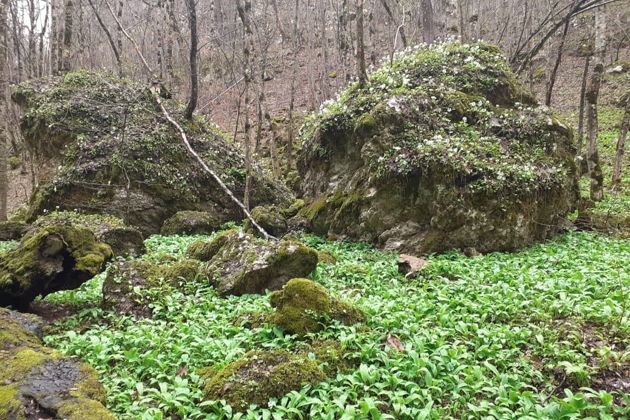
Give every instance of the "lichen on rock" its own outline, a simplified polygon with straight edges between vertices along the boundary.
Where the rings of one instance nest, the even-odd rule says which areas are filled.
[[[264,294],[266,290],[277,290],[283,287],[289,279],[298,276],[308,276],[316,268],[317,260],[317,252],[298,241],[267,241],[239,231],[228,231],[218,236],[204,247],[205,256],[212,255],[206,266],[206,271],[210,277],[210,281],[216,284],[217,292],[221,295]],[[201,249],[201,244],[197,244],[194,248]]]
[[[258,206],[251,211],[252,218],[270,235],[277,238],[281,237],[288,232],[288,228],[287,221],[282,212],[281,209],[276,206]],[[251,222],[248,219],[245,223],[245,230],[249,233],[259,236],[260,232],[252,226]]]
[[[325,323],[334,320],[346,325],[351,325],[365,321],[366,317],[361,310],[349,304],[332,297],[325,288],[307,279],[297,278],[289,281],[282,290],[273,292],[270,296],[270,304],[276,310],[266,318],[267,323],[274,324],[288,332],[301,335],[319,331]]]
[[[520,86],[497,48],[484,43],[466,44],[452,43],[416,47],[396,55],[393,61],[370,74],[369,83],[362,87],[354,83],[307,121],[302,129],[304,146],[299,162],[306,205],[299,213],[315,233],[376,243],[387,249],[419,255],[424,253],[472,246],[482,252],[518,249],[534,241],[544,239],[562,230],[561,219],[574,209],[578,193],[572,133],[550,110],[537,104],[533,96]]]
[[[111,214],[124,220],[128,225],[139,228],[144,234],[158,233],[164,221],[180,210],[206,211],[220,216],[222,222],[242,219],[241,211],[190,155],[176,131],[160,112],[150,91],[146,86],[105,73],[78,71],[59,77],[51,77],[23,83],[16,87],[11,98],[25,110],[20,125],[26,142],[39,158],[43,181],[30,201],[27,219],[31,221],[47,211],[77,209],[84,213]],[[165,105],[185,130],[194,149],[237,196],[243,196],[245,184],[244,158],[228,137],[203,116],[185,120],[175,100],[164,100]],[[251,172],[251,205],[276,204],[287,205],[292,195],[284,186],[266,177],[255,164]]]
[[[24,237],[18,247],[3,254],[0,263],[0,306],[12,306],[22,309],[26,308],[38,296],[45,296],[56,291],[74,289],[103,270],[107,261],[113,256],[109,245],[99,242],[90,230],[62,225],[50,225],[38,229],[36,233]]]

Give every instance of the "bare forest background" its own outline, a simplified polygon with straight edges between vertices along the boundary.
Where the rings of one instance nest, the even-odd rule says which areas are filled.
[[[539,100],[579,119],[578,143],[585,153],[595,153],[597,144],[587,143],[597,125],[589,119],[588,91],[597,83],[597,75],[612,64],[627,60],[630,43],[630,0],[166,0],[1,0],[0,41],[1,74],[0,98],[4,111],[0,131],[0,145],[7,148],[0,156],[17,156],[25,163],[15,170],[0,168],[0,183],[8,195],[8,211],[24,203],[37,181],[38,169],[19,135],[19,110],[9,102],[10,86],[26,80],[83,69],[107,70],[126,77],[156,85],[188,106],[186,112],[208,116],[235,139],[251,159],[266,162],[275,176],[284,178],[295,168],[294,150],[299,146],[298,133],[302,116],[314,111],[352,80],[364,78],[370,67],[392,58],[394,53],[417,44],[437,42],[452,37],[468,43],[479,39],[500,46],[513,70],[537,95]],[[614,101],[614,92],[607,92],[602,100]],[[596,167],[588,167],[592,179],[596,179]]]

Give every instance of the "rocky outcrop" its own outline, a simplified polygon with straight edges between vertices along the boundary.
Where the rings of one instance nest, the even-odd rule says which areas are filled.
[[[188,250],[188,254],[204,261],[208,261],[205,271],[215,286],[220,295],[264,294],[266,290],[277,290],[282,288],[288,280],[297,276],[308,276],[316,267],[318,259],[316,251],[297,241],[267,241],[242,232],[233,230],[220,233],[213,241],[193,243]]]
[[[38,218],[32,225],[27,235],[32,235],[37,233],[40,228],[48,226],[58,225],[71,226],[90,230],[96,237],[98,241],[106,244],[111,247],[114,257],[122,256],[126,257],[130,256],[135,257],[142,255],[145,251],[144,240],[143,235],[138,229],[125,225],[123,221],[117,217],[106,215],[89,215],[68,211],[54,212]]]
[[[57,291],[76,288],[103,270],[106,262],[113,256],[110,246],[98,241],[93,233],[86,229],[62,225],[50,225],[38,229],[36,233],[24,237],[18,247],[3,254],[0,260],[0,306],[11,306],[21,309],[27,308],[36,296],[44,296]]]
[[[296,278],[289,281],[282,290],[273,292],[270,296],[270,304],[276,310],[265,319],[268,323],[273,324],[290,333],[302,335],[321,330],[324,324],[333,320],[345,325],[351,325],[365,321],[366,316],[360,309],[332,297],[325,288],[307,279]]]
[[[244,219],[241,211],[189,154],[175,130],[161,114],[149,89],[144,86],[107,74],[83,71],[59,77],[43,79],[20,84],[11,96],[24,110],[20,127],[28,146],[40,159],[41,175],[44,179],[29,203],[28,222],[47,211],[78,209],[81,213],[109,214],[123,219],[126,224],[139,228],[145,235],[159,232],[163,222],[181,210],[203,211],[218,215],[222,222]],[[172,115],[184,127],[194,149],[237,196],[243,197],[245,182],[245,166],[243,156],[224,134],[211,122],[201,117],[188,121],[183,118],[175,101],[164,100]],[[268,178],[254,165],[251,174],[251,206],[290,203],[290,192],[280,184]]]
[[[562,229],[562,219],[574,209],[578,194],[572,131],[520,87],[497,48],[482,43],[437,45],[410,50],[370,75],[370,82],[363,87],[353,84],[308,121],[302,129],[307,140],[298,165],[302,178],[302,189],[308,203],[300,212],[314,232],[332,237],[374,242],[386,249],[418,255],[428,252],[473,247],[482,252],[517,249],[555,234]]]
[[[279,238],[286,234],[288,231],[288,225],[286,219],[279,208],[275,206],[260,206],[255,208],[251,211],[251,215],[258,225],[262,227],[267,233],[274,237]],[[257,236],[261,233],[256,228],[255,230],[248,219],[245,223],[245,230]]]
[[[160,231],[161,235],[205,235],[210,234],[217,230],[221,225],[220,218],[208,212],[188,211],[180,211],[165,221]]]
[[[116,262],[109,267],[107,276],[103,284],[103,308],[117,312],[115,313],[134,315],[139,318],[147,317],[151,315],[150,303],[154,300],[155,294],[147,293],[152,289],[168,287],[179,288],[195,281],[207,281],[207,277],[202,273],[200,261],[188,260],[180,261],[169,264],[158,265],[147,261],[136,260]]]
[[[115,420],[115,418],[103,405],[106,395],[102,386],[99,382],[97,372],[90,366],[75,358],[70,358],[43,346],[40,340],[42,321],[36,316],[18,313],[0,308],[0,418],[9,420],[32,419],[44,419],[84,420],[88,419]]]
[[[410,278],[417,277],[421,270],[430,265],[430,262],[420,258],[409,255],[401,254],[397,260],[398,272]]]

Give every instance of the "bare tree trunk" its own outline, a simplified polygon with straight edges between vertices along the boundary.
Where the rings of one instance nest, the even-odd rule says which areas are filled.
[[[583,71],[580,98],[579,114],[578,127],[577,150],[577,155],[580,159],[582,157],[584,134],[584,121],[585,107],[586,93],[588,82],[588,77],[591,58],[589,54],[585,59],[584,69]]]
[[[625,145],[627,138],[630,125],[630,92],[626,96],[625,110],[620,129],[620,133],[618,139],[616,147],[616,152],[613,169],[612,182],[615,185],[619,185],[621,181],[622,167],[625,149]]]
[[[357,74],[360,86],[364,86],[367,81],[367,76],[365,58],[364,31],[364,9],[363,11],[364,0],[356,0],[356,10],[357,16],[356,21],[357,43]]]
[[[8,173],[8,137],[6,127],[6,100],[5,96],[6,88],[6,81],[5,66],[7,55],[7,43],[8,39],[7,20],[7,13],[9,4],[9,0],[3,0],[0,4],[0,221],[4,221],[7,219],[8,197],[8,184],[9,180]]]
[[[199,85],[198,82],[198,46],[197,23],[197,17],[195,0],[186,0],[189,13],[190,39],[190,78],[191,88],[189,101],[185,112],[185,116],[187,119],[191,119],[197,106]]]
[[[428,44],[433,43],[435,39],[434,20],[434,12],[431,0],[421,0],[422,18],[423,41]]]
[[[287,154],[287,169],[289,173],[295,166],[295,163],[293,157],[294,127],[295,123],[294,118],[295,96],[296,92],[296,83],[298,67],[299,40],[298,26],[299,6],[299,0],[295,0],[294,22],[293,33],[293,58],[291,82],[290,93],[290,99],[288,115],[289,121],[286,152]]]
[[[119,75],[122,77],[124,75],[123,70],[120,54],[118,50],[111,34],[109,30],[103,21],[99,13],[92,0],[87,0],[90,5],[101,28],[106,35],[107,38],[117,63],[119,71]]]
[[[51,0],[50,4],[51,16],[50,48],[50,72],[54,75],[58,74],[58,32],[59,28],[58,17],[58,0]]]
[[[74,9],[72,0],[67,0],[65,4],[65,17],[63,37],[63,43],[61,55],[61,64],[60,68],[62,73],[68,73],[71,68],[71,53],[70,49],[72,45],[73,25],[73,11]]]
[[[601,201],[603,198],[603,176],[599,160],[598,151],[598,100],[604,69],[604,61],[606,42],[606,31],[605,10],[603,6],[596,10],[595,27],[595,64],[588,91],[586,92],[587,108],[587,134],[588,138],[587,149],[587,162],[590,180],[590,198],[594,201]]]

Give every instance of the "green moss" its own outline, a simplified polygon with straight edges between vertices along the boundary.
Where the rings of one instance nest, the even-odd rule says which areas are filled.
[[[280,209],[276,206],[258,206],[251,211],[251,214],[254,220],[270,235],[276,237],[280,237],[286,233],[288,229],[287,222]],[[254,228],[248,219],[245,224],[245,230],[258,236],[260,234],[257,229]]]
[[[180,211],[165,221],[160,232],[163,235],[176,235],[183,234],[192,235],[209,234],[218,229],[222,222],[216,217],[208,212],[194,211]]]
[[[279,398],[291,391],[300,389],[307,384],[315,385],[325,379],[325,375],[315,362],[302,355],[295,355],[283,350],[274,351],[256,351],[247,353],[242,359],[230,364],[211,377],[201,378],[207,380],[204,390],[206,400],[225,400],[236,410],[243,411],[251,404],[263,405],[272,397]]]
[[[300,210],[299,209],[298,215],[306,218],[310,223],[314,220],[322,209],[326,207],[326,197],[321,197],[314,200],[308,204]]]
[[[180,283],[190,283],[198,280],[201,273],[201,266],[200,261],[188,259],[189,260],[180,261],[162,268],[161,275],[172,285],[176,285]]]
[[[331,253],[326,251],[317,251],[318,259],[318,263],[323,264],[336,264],[337,260],[335,256]]]
[[[44,361],[56,358],[62,357],[61,354],[48,350],[44,350],[40,343],[40,349],[33,349],[29,347],[21,347],[13,351],[11,355],[4,360],[3,359],[4,368],[0,373],[0,383],[8,383],[21,380],[24,377],[35,368],[41,365]]]
[[[99,402],[85,398],[77,397],[65,401],[58,405],[57,410],[57,416],[67,420],[92,420],[96,419],[103,420],[116,420],[116,417]]]
[[[332,340],[325,340],[321,341],[316,341],[311,345],[309,350],[314,354],[315,358],[324,372],[329,377],[334,377],[340,373],[347,373],[356,365],[357,361],[352,359],[349,354],[349,353],[340,342]]]
[[[210,261],[214,256],[227,242],[231,234],[237,231],[235,228],[218,233],[211,241],[194,241],[187,249],[186,254],[192,258],[202,261]]]
[[[5,386],[0,386],[0,418],[5,419],[25,420],[26,419],[23,406],[17,398],[17,393],[15,385],[7,385]]]
[[[280,210],[285,217],[289,218],[293,217],[298,214],[299,211],[304,207],[306,203],[303,199],[296,199],[288,208],[284,208]]]
[[[22,159],[16,156],[9,156],[8,161],[10,169],[14,170],[20,167],[22,163]]]
[[[275,312],[269,315],[267,319],[269,323],[277,325],[282,329],[288,332],[301,335],[318,331],[322,328],[322,324],[330,320],[335,320],[347,325],[363,322],[366,318],[364,313],[356,307],[331,297],[327,291],[321,286],[308,279],[292,279],[285,286],[282,291],[273,292],[270,296],[270,305],[275,308]]]

